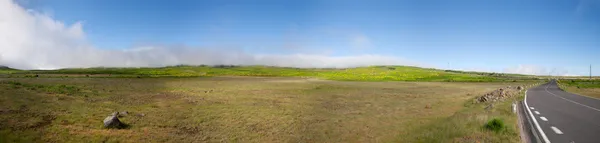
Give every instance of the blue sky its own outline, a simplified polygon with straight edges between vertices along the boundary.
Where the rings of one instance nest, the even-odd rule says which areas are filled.
[[[249,54],[310,54],[331,56],[376,55],[395,57],[432,67],[470,70],[540,74],[545,73],[588,75],[588,65],[594,65],[594,74],[600,74],[600,18],[600,0],[500,0],[496,1],[464,0],[373,1],[333,0],[326,1],[300,0],[281,1],[261,0],[257,1],[235,0],[177,0],[173,1],[159,0],[104,0],[100,1],[84,0],[18,0],[17,3],[25,9],[30,9],[44,14],[67,25],[82,23],[86,41],[96,48],[113,50],[118,49],[129,49],[140,46],[161,45],[203,48],[225,48],[239,50]]]

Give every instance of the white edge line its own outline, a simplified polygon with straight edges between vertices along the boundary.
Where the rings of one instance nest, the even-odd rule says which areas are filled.
[[[551,129],[557,134],[562,134],[564,133],[557,128],[553,126],[551,126]]]
[[[549,85],[547,87],[546,85],[545,91],[551,94],[556,97],[558,97],[570,102],[586,107],[597,111],[600,112],[600,109],[597,109],[583,104],[573,101],[557,95],[547,90],[547,89]]]
[[[543,130],[541,128],[537,121],[537,120],[533,115],[533,114],[530,109],[527,109],[527,110],[533,121],[537,129],[541,135],[543,140],[544,140],[545,143],[550,143],[550,142],[547,137]],[[525,95],[524,102],[526,107],[529,108],[528,104],[527,103],[527,94],[528,90],[525,91]]]

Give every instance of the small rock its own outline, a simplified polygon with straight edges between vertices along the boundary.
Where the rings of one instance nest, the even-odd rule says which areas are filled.
[[[432,108],[431,105],[426,105],[425,108],[427,109],[431,109]]]
[[[142,113],[138,114],[135,114],[140,117],[144,117],[146,115]]]
[[[492,110],[490,109],[494,108],[494,104],[491,104],[487,106],[486,105],[485,110]]]
[[[118,113],[120,114],[118,115],[123,115],[124,116],[128,115],[128,111],[123,111]]]
[[[103,122],[104,122],[104,127],[109,128],[118,128],[122,127],[123,124],[120,121],[117,116],[109,116],[105,118]],[[115,113],[117,113],[116,111]]]

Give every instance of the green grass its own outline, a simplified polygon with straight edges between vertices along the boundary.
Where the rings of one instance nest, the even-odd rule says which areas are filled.
[[[48,70],[42,71],[38,70],[28,71],[11,71],[10,77],[31,77],[38,75],[41,77],[54,77],[61,76],[84,77],[90,76],[93,77],[199,77],[222,76],[247,76],[270,77],[298,77],[315,78],[331,80],[350,81],[417,81],[476,82],[505,81],[512,81],[537,80],[538,77],[512,74],[484,73],[480,72],[464,72],[449,70],[442,70],[403,66],[378,66],[362,67],[342,69],[322,69],[300,68],[273,67],[263,66],[172,66],[171,67],[153,68],[94,68],[72,69]]]
[[[2,81],[1,83],[8,85],[11,87],[16,89],[21,88],[25,88],[25,89],[34,91],[50,93],[58,94],[73,95],[82,90],[81,89],[81,88],[76,87],[76,86],[60,84],[45,85],[39,84],[26,84],[14,81]]]
[[[598,79],[591,80],[585,79],[562,79],[557,82],[559,82],[559,86],[560,88],[569,92],[591,97],[600,98],[600,80]]]
[[[7,68],[0,68],[0,74],[8,74],[17,73],[20,71],[18,70]]]
[[[475,104],[470,101],[477,96],[500,87],[530,84],[529,82],[480,82],[476,83],[454,82],[376,82],[330,81],[300,78],[226,77],[188,78],[64,78],[0,78],[0,142],[454,142],[478,141],[485,142],[519,142],[518,135],[513,124],[516,120],[510,109],[510,101],[498,103],[494,109],[489,111],[484,110],[485,104]],[[131,114],[120,119],[131,126],[125,130],[107,129],[102,127],[102,120],[111,113],[116,111],[129,111]],[[494,118],[502,119],[507,126],[505,132],[495,132],[484,128],[487,121]]]
[[[568,79],[564,80],[560,80],[559,82],[564,85],[570,86],[578,88],[600,88],[600,80],[596,80],[578,79]]]
[[[478,103],[466,102],[465,107],[446,118],[438,119],[429,125],[416,130],[415,129],[416,135],[410,139],[402,142],[520,142],[518,125],[517,124],[517,116],[512,111],[512,102],[518,101],[524,95],[520,95],[501,102],[494,103],[494,107],[490,110],[485,110],[485,107],[491,103]],[[497,123],[501,121],[503,125]],[[494,124],[492,126],[490,129],[490,124]]]
[[[504,129],[506,129],[506,125],[504,123],[502,119],[495,118],[489,121],[488,122],[485,126],[486,128],[496,132],[505,131]]]

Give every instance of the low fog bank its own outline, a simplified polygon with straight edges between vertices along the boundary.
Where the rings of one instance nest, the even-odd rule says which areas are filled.
[[[19,69],[48,69],[71,68],[104,67],[159,67],[185,64],[186,65],[258,65],[292,67],[309,68],[342,68],[375,65],[407,65],[418,66],[419,64],[392,56],[374,55],[369,54],[345,56],[334,56],[314,54],[258,54],[245,52],[239,49],[208,47],[162,46],[151,46],[135,47],[128,49],[106,49],[94,47],[86,40],[83,25],[79,22],[67,26],[63,22],[55,20],[48,15],[24,8],[10,0],[0,0],[0,38],[0,64]]]

